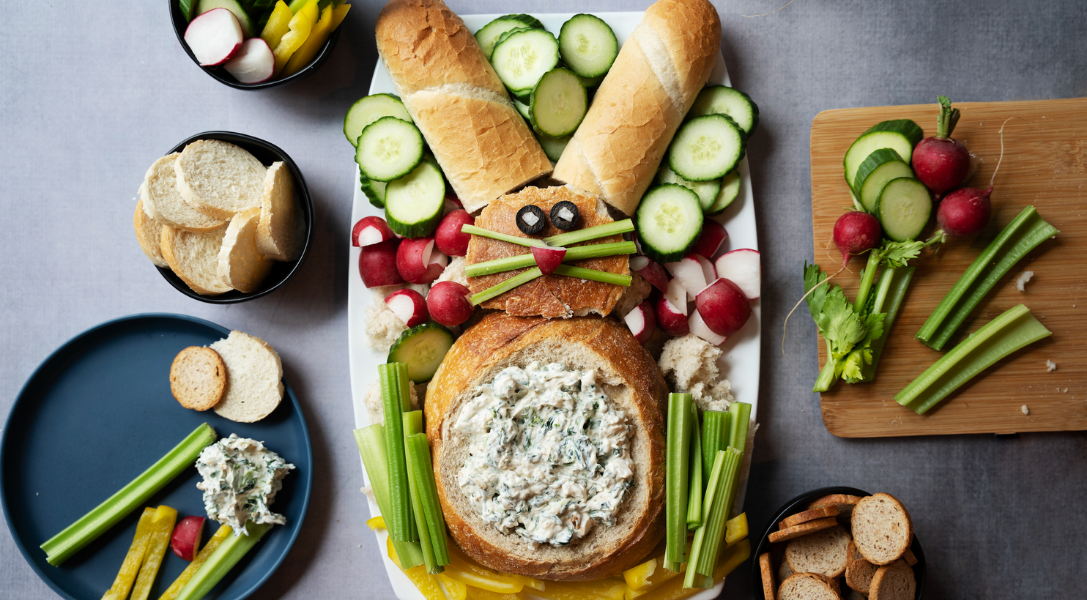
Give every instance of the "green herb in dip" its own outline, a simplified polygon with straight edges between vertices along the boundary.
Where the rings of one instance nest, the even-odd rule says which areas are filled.
[[[203,500],[209,518],[232,528],[235,536],[246,534],[245,523],[250,522],[257,524],[286,524],[285,516],[271,512],[269,508],[281,486],[281,480],[295,465],[287,463],[277,454],[269,450],[260,442],[233,434],[203,449],[195,465],[204,480],[196,486],[203,491]]]

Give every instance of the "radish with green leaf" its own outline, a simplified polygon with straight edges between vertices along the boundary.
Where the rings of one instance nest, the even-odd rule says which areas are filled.
[[[918,180],[935,194],[941,195],[964,184],[970,169],[970,154],[961,142],[950,137],[960,117],[959,109],[952,109],[950,100],[945,96],[938,96],[940,108],[936,135],[922,140],[914,148],[912,158],[912,167]]]

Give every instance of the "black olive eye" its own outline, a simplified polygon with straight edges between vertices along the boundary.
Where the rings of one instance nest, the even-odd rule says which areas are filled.
[[[532,235],[540,233],[546,224],[544,211],[535,205],[527,205],[520,208],[516,215],[517,226],[519,230],[528,235]]]
[[[562,230],[569,230],[573,229],[578,225],[579,219],[579,210],[576,204],[569,201],[563,201],[554,205],[550,212],[551,223],[556,227]]]

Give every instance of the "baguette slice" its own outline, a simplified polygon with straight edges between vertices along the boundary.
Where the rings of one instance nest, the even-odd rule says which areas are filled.
[[[913,569],[902,560],[897,560],[889,565],[883,566],[876,571],[872,578],[869,597],[870,600],[914,600],[916,593],[916,581]]]
[[[769,535],[768,540],[773,543],[791,540],[803,536],[837,526],[838,524],[836,519],[832,517],[814,520],[799,524],[789,528],[773,532]]]
[[[170,268],[161,252],[161,235],[162,225],[147,215],[143,207],[143,201],[138,199],[134,215],[134,227],[137,239],[141,249],[148,259],[158,267]]]
[[[231,291],[231,287],[222,281],[218,274],[218,257],[227,229],[226,225],[205,233],[192,233],[179,230],[167,225],[163,225],[160,242],[163,255],[169,266],[192,290],[201,295],[216,295]]]
[[[839,525],[792,540],[786,545],[785,558],[794,573],[816,573],[833,579],[843,574],[846,570],[850,540],[848,532]]]
[[[228,337],[211,344],[210,348],[219,353],[226,365],[227,385],[221,401],[212,408],[218,415],[233,421],[247,423],[259,421],[272,413],[282,400],[284,387],[281,381],[283,373],[280,357],[272,347],[261,339],[239,331],[232,331]]]
[[[792,570],[789,566],[787,561],[782,556],[778,569],[777,574],[778,580],[782,582],[789,577],[794,574]]]
[[[801,523],[824,518],[838,516],[839,510],[835,504],[801,512],[788,517],[779,523],[779,529],[785,529]]]
[[[277,161],[269,167],[263,183],[259,225],[256,240],[258,250],[269,259],[280,261],[293,261],[298,259],[301,253],[305,229],[293,178],[289,168],[282,161]]]
[[[773,569],[771,565],[771,560],[770,553],[766,552],[759,556],[759,562],[764,596],[764,600],[775,600],[776,592],[776,585],[774,579]]]
[[[912,523],[908,512],[902,504],[894,497],[884,493],[878,493],[861,499],[853,510],[852,521],[852,530],[857,549],[868,561],[876,565],[887,565],[902,557],[912,541]]]
[[[262,211],[256,207],[237,214],[232,218],[228,226],[218,255],[217,272],[224,284],[244,293],[255,292],[272,267],[272,262],[268,260],[257,250],[257,232]]]
[[[157,160],[147,171],[141,188],[141,196],[145,212],[155,220],[174,228],[193,233],[204,233],[221,227],[225,222],[199,211],[183,199],[176,185],[175,167],[179,153],[173,153]]]
[[[841,600],[840,594],[828,580],[819,575],[807,573],[797,573],[784,580],[778,589],[778,600]]]
[[[857,591],[866,596],[869,594],[869,590],[873,575],[875,574],[877,567],[865,559],[856,548],[855,542],[851,541],[848,548],[847,553],[848,559],[845,574],[845,579],[847,586]]]
[[[862,497],[852,495],[842,494],[832,494],[821,497],[813,501],[808,505],[808,509],[817,509],[832,505],[837,506],[840,518],[849,519],[853,509]]]
[[[187,145],[174,163],[178,190],[182,198],[198,210],[216,219],[227,220],[237,213],[249,208],[260,207],[266,169],[262,163],[247,151],[233,144],[213,139],[196,141]]]
[[[226,366],[219,354],[211,348],[194,346],[183,349],[172,362],[170,373],[170,382],[172,395],[185,408],[201,411],[209,410],[222,399],[227,384]]]

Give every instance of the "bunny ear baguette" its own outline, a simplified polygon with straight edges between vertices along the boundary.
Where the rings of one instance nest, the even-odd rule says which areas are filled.
[[[624,44],[615,62],[600,86],[586,116],[558,161],[553,175],[555,179],[598,195],[615,208],[628,215],[633,214],[650,183],[672,138],[710,75],[720,49],[721,25],[715,8],[707,0],[660,0],[649,7],[642,20]]]

